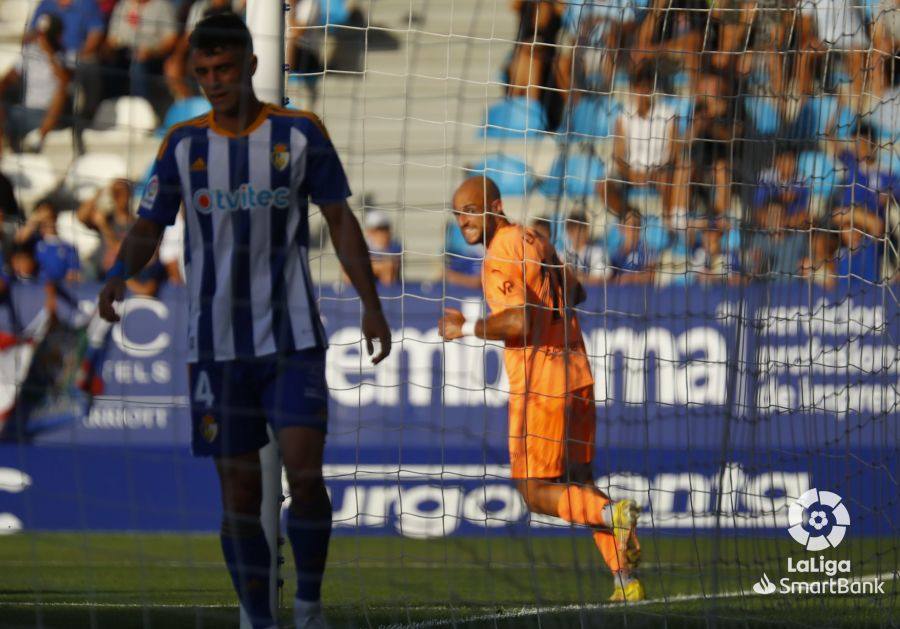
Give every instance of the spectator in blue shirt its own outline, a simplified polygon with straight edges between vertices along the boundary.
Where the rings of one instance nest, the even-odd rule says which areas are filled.
[[[57,211],[53,201],[46,199],[37,203],[32,215],[37,228],[32,231],[30,242],[34,242],[34,257],[37,264],[38,280],[45,286],[46,298],[45,307],[48,313],[55,316],[57,297],[61,297],[72,307],[77,305],[76,299],[63,286],[65,282],[80,281],[80,265],[77,251],[74,246],[61,240],[58,235],[56,227]]]
[[[369,249],[373,272],[377,281],[382,285],[391,285],[399,282],[400,276],[402,253],[402,247],[397,241],[393,239],[390,221],[386,213],[378,209],[369,211],[366,215],[364,224],[365,228],[364,236]]]
[[[611,271],[605,249],[591,239],[589,220],[585,212],[577,211],[570,214],[566,221],[565,251],[562,257],[571,268],[582,284],[587,285],[593,285],[604,284],[609,276]]]
[[[655,271],[657,256],[646,247],[641,237],[641,222],[640,215],[635,212],[630,212],[617,227],[621,235],[621,245],[611,254],[609,263],[611,280],[621,284],[640,284],[652,282],[655,276]]]
[[[877,284],[882,281],[883,260],[884,247],[881,241],[865,234],[860,229],[840,228],[836,234],[824,231],[817,231],[812,234],[812,255],[803,263],[802,274],[827,288],[842,290],[856,290],[865,286]]]
[[[42,238],[35,244],[35,255],[39,271],[39,277],[43,282],[54,283],[66,281],[78,281],[80,274],[80,266],[77,251],[73,246],[59,239],[53,228],[52,233],[48,230],[42,230]]]
[[[34,247],[34,258],[37,264],[39,280],[49,284],[56,284],[66,281],[76,281],[80,279],[80,266],[77,250],[71,245],[61,240],[58,236],[56,226],[57,211],[53,200],[46,198],[37,203],[29,219],[16,235],[16,244]]]
[[[839,234],[839,243],[835,258],[835,273],[839,282],[852,285],[859,281],[867,283],[878,283],[881,278],[882,259],[884,248],[884,220],[878,214],[851,206],[837,209],[832,215],[832,221]]]
[[[465,240],[455,220],[448,224],[445,236],[445,249],[444,254],[446,279],[448,284],[470,288],[481,288],[481,269],[484,256],[484,245],[469,245]]]
[[[708,283],[721,282],[736,283],[740,282],[741,266],[738,248],[723,248],[723,241],[729,237],[730,228],[725,221],[712,219],[704,225],[698,245],[694,248],[690,262],[690,267],[699,281]]]
[[[840,243],[835,255],[835,273],[838,286],[850,287],[868,284],[878,284],[881,280],[883,244],[876,239],[868,236],[854,229],[841,229],[840,234]]]
[[[769,213],[768,220],[758,222],[771,222],[775,219],[781,228],[796,229],[809,225],[809,207],[810,193],[809,188],[800,181],[797,175],[797,156],[793,149],[785,149],[776,155],[773,166],[760,174],[753,200],[754,211]]]
[[[846,215],[852,210],[858,215],[864,212],[875,216],[864,218],[863,222],[868,226],[874,227],[876,233],[882,233],[886,206],[891,198],[900,198],[900,179],[897,175],[879,168],[873,142],[868,138],[873,137],[871,129],[861,126],[856,133],[855,151],[844,151],[838,156],[846,171],[845,183],[838,187],[835,197],[835,215]]]

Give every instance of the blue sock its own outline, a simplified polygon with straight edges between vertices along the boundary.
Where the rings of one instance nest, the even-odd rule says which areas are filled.
[[[258,533],[246,537],[232,536],[221,533],[220,537],[224,558],[240,601],[250,618],[254,628],[266,628],[275,624],[271,614],[269,602],[270,576],[270,564],[271,558],[269,547],[261,528],[257,523]]]
[[[293,506],[288,510],[287,532],[293,551],[297,575],[297,587],[296,598],[304,601],[315,602],[321,599],[321,585],[327,557],[327,552],[332,526],[331,501],[327,501],[327,514],[321,509],[322,514],[318,516],[302,516],[295,513]]]

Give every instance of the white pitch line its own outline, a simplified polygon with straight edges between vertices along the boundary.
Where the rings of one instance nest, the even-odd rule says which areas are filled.
[[[92,602],[87,601],[79,602],[31,601],[0,601],[0,608],[14,606],[51,607],[92,608],[131,609],[191,609],[195,608],[214,609],[237,609],[237,604],[183,603],[153,604]]]
[[[644,606],[663,603],[673,603],[703,600],[713,600],[743,597],[751,597],[770,596],[758,594],[751,591],[734,591],[717,594],[687,594],[675,595],[667,598],[647,599],[637,602],[605,603],[596,603],[580,605],[575,604],[543,607],[526,607],[496,614],[488,614],[455,619],[445,619],[415,623],[404,625],[389,625],[384,629],[424,629],[434,627],[456,626],[460,624],[476,622],[485,622],[512,619],[543,614],[588,611],[614,610],[618,609]],[[879,579],[885,581],[891,581],[898,577],[898,573],[868,574],[853,581],[867,582]]]
[[[649,599],[639,602],[551,606],[545,607],[526,607],[497,614],[488,614],[455,619],[445,619],[401,625],[397,624],[385,626],[385,629],[423,629],[434,627],[455,626],[460,623],[480,622],[518,618],[547,613],[612,610],[629,607],[638,607],[661,603],[671,603],[730,598],[768,596],[757,594],[751,591],[747,592],[737,591],[727,592],[715,595],[693,594],[676,595],[667,598]],[[0,608],[15,606],[128,609],[236,609],[236,604],[188,603],[152,604],[130,603],[33,601],[0,601]],[[866,582],[878,579],[889,581],[898,578],[898,573],[883,573],[864,576],[854,580],[860,582]]]

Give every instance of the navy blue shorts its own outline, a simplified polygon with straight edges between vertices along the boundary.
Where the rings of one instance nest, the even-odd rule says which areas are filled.
[[[192,450],[194,455],[221,457],[234,456],[257,450],[268,443],[267,422],[271,425],[276,435],[281,428],[296,426],[308,427],[327,432],[327,387],[325,377],[325,350],[320,347],[288,354],[228,361],[202,361],[189,365],[192,425]]]

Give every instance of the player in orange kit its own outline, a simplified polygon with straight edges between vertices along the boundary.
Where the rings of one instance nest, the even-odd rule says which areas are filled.
[[[640,510],[633,500],[613,502],[594,485],[592,463],[594,454],[596,422],[592,374],[579,325],[573,307],[585,299],[584,290],[571,271],[559,259],[548,240],[531,229],[511,223],[504,215],[499,191],[492,179],[473,176],[462,183],[453,196],[453,212],[468,244],[484,243],[486,250],[482,273],[482,287],[492,314],[476,321],[466,321],[459,310],[446,308],[438,328],[445,341],[470,336],[505,342],[504,360],[510,384],[509,419],[509,447],[512,478],[530,510],[594,528],[593,539],[616,579],[612,601],[636,601],[645,598],[644,590],[635,573],[641,555],[635,529]]]

